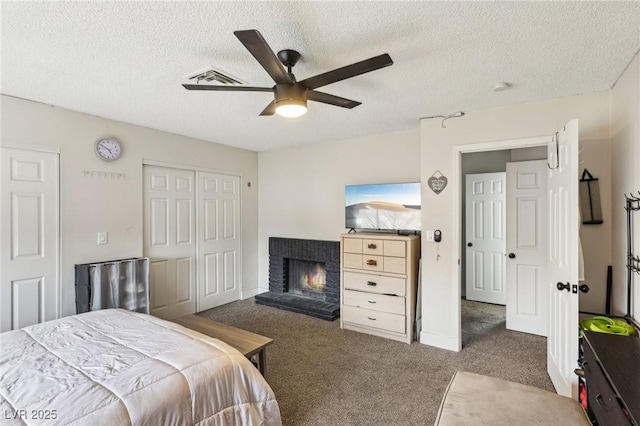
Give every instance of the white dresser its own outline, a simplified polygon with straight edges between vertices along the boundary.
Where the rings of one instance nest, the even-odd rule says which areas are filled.
[[[358,233],[341,235],[341,305],[340,322],[341,328],[357,331],[409,343],[413,341],[413,329],[414,325],[418,268],[420,253],[420,238],[416,236],[403,236],[391,234],[373,234]]]

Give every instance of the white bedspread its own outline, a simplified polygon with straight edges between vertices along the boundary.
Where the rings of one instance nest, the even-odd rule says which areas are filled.
[[[118,309],[110,309],[85,313],[0,334],[0,424],[155,425],[281,425],[279,408],[272,391],[257,369],[239,352],[225,343],[172,323],[151,316]]]

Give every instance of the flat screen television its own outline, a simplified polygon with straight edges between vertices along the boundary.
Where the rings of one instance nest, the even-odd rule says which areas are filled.
[[[413,183],[401,183],[379,184],[345,185],[345,228],[368,230],[403,231],[419,231],[421,227],[421,186],[419,182]]]

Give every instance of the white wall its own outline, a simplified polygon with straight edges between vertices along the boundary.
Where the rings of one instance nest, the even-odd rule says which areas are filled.
[[[452,173],[454,162],[454,146],[551,135],[571,119],[578,118],[580,122],[580,140],[607,141],[610,135],[609,110],[609,91],[592,94],[517,105],[486,110],[468,112],[464,117],[447,121],[447,128],[443,129],[436,120],[421,120],[421,162],[423,183],[437,168],[449,179],[449,186],[438,195],[428,190],[423,190],[423,202],[428,208],[423,208],[422,229],[442,229],[443,239],[439,247],[440,260],[436,260],[436,248],[434,244],[422,241],[423,278],[422,283],[422,325],[421,342],[453,350],[459,350],[459,303],[458,296],[459,253],[453,253],[453,235],[459,235],[460,224],[453,221],[452,212],[454,204],[452,188],[460,186],[460,178]]]
[[[260,186],[259,195],[259,263],[260,288],[268,289],[268,238],[272,236],[338,241],[340,234],[345,232],[345,211],[344,186],[348,184],[373,183],[416,182],[420,180],[420,150],[419,129],[356,139],[303,146],[258,153]]]
[[[585,282],[590,287],[589,294],[580,293],[580,311],[602,314],[606,312],[606,293],[607,271],[608,265],[612,265],[611,251],[612,243],[612,209],[611,198],[612,194],[611,179],[611,141],[608,139],[580,140],[579,169],[580,176],[585,168],[595,177],[599,179],[599,186],[603,219],[603,223],[598,225],[580,225],[580,237],[583,250]]]
[[[62,317],[75,313],[74,265],[80,263],[143,256],[142,159],[242,173],[243,281],[243,295],[250,296],[257,292],[257,227],[258,223],[257,168],[257,153],[167,133],[3,95],[1,99],[1,143],[24,144],[60,147],[60,189],[62,257]],[[123,145],[123,154],[119,160],[109,163],[100,160],[94,153],[94,143],[100,137],[108,135],[117,137]],[[124,173],[126,179],[118,181],[83,177],[82,170]],[[110,240],[107,245],[96,245],[98,231],[108,231]],[[246,182],[252,182],[252,187],[247,189]]]
[[[633,193],[639,196],[640,186],[640,55],[636,56],[612,90],[611,101],[612,135],[612,183],[613,195],[612,200],[613,222],[613,247],[612,251],[614,262],[614,313],[625,314],[627,310],[626,303],[627,276],[625,267],[626,251],[626,213],[622,208],[625,204],[624,193]],[[640,251],[640,212],[635,212],[634,217],[635,230],[634,235],[634,249],[636,256]],[[635,274],[635,318],[640,321],[640,280]]]
[[[546,159],[547,157],[547,147],[543,146],[541,147],[535,147],[515,149],[511,149],[511,162],[528,161]]]

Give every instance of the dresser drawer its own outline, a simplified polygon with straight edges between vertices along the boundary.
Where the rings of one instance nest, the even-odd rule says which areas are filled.
[[[346,253],[357,253],[361,254],[363,252],[362,249],[362,239],[352,238],[343,238],[343,251]]]
[[[362,269],[363,266],[362,261],[363,258],[361,254],[345,253],[344,252],[343,259],[343,267],[345,268]]]
[[[400,315],[374,311],[369,309],[360,308],[351,306],[343,306],[341,312],[341,316],[345,322],[392,332],[401,333],[405,333],[406,329],[406,318],[404,315]]]
[[[362,269],[372,271],[384,271],[384,256],[368,255],[362,255]]]
[[[385,272],[401,274],[406,274],[406,259],[397,257],[389,257],[385,256],[383,263],[383,271]]]
[[[406,257],[406,243],[403,241],[384,241],[384,256],[401,257]]]
[[[390,277],[371,274],[351,272],[345,271],[343,275],[343,284],[345,289],[347,289],[384,294],[388,294],[392,295],[405,296],[406,292],[406,280],[403,278]]]
[[[350,306],[364,308],[376,311],[396,314],[405,315],[405,298],[403,297],[372,293],[349,290],[344,290],[344,304]]]
[[[364,254],[379,255],[383,255],[383,251],[384,247],[383,240],[375,239],[366,239],[362,241],[362,253]]]

